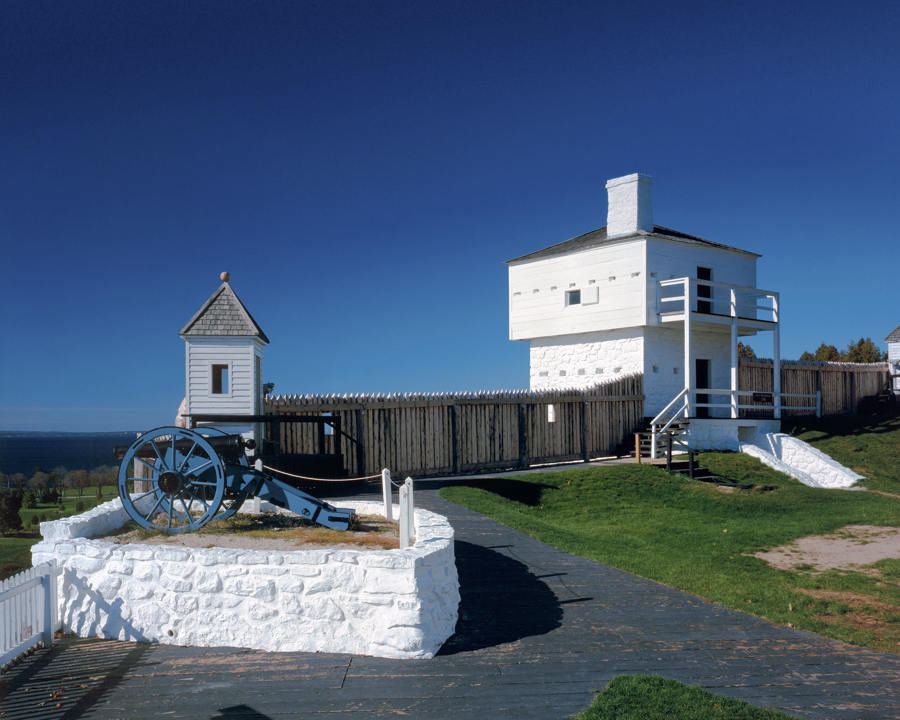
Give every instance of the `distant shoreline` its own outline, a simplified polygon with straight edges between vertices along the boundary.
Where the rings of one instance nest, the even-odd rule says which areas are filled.
[[[47,472],[61,466],[69,470],[85,469],[89,471],[101,466],[118,466],[119,462],[113,455],[114,446],[131,445],[136,439],[139,431],[74,432],[49,431],[0,431],[0,473],[11,475],[17,473],[31,475],[36,466]]]
[[[31,436],[51,436],[62,435],[66,436],[77,435],[111,435],[136,434],[142,431],[134,430],[106,431],[42,431],[34,430],[26,431],[0,430],[0,437]]]

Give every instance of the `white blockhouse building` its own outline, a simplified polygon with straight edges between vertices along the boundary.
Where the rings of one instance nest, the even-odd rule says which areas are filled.
[[[893,390],[896,395],[900,395],[900,325],[884,339],[888,345],[888,361],[892,378],[892,384]]]
[[[270,341],[230,286],[228,273],[222,273],[223,283],[178,334],[186,341],[186,396],[180,414],[190,419],[197,415],[260,415],[264,414],[263,369],[263,349]],[[258,440],[262,438],[261,426],[246,422],[225,422],[203,423],[193,422],[187,426],[210,424],[228,433],[239,433]]]
[[[608,181],[607,226],[509,261],[509,339],[530,342],[530,384],[532,389],[586,387],[630,373],[643,373],[646,417],[690,417],[690,435],[695,446],[733,447],[739,436],[748,440],[758,430],[777,431],[780,425],[779,295],[756,287],[756,262],[760,255],[653,224],[651,180],[647,175],[634,174]],[[739,419],[739,407],[752,403],[748,394],[738,395],[738,340],[761,332],[774,333],[775,393],[768,403],[773,419],[766,421]]]

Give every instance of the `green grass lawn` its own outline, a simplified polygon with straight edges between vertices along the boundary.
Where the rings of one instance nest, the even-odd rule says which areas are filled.
[[[574,720],[655,720],[661,718],[668,720],[793,720],[794,716],[775,710],[760,708],[743,701],[713,694],[701,688],[687,686],[674,680],[655,676],[619,676],[609,683],[586,710],[576,716]]]
[[[485,479],[442,489],[440,495],[568,552],[624,570],[773,621],[886,652],[900,653],[900,559],[880,561],[875,569],[880,577],[853,571],[813,573],[813,568],[778,570],[752,555],[809,535],[832,533],[847,525],[900,526],[900,499],[870,492],[812,489],[764,466],[747,455],[708,452],[700,457],[701,464],[732,480],[774,487],[772,491],[751,490],[723,493],[712,486],[673,475],[651,465],[626,465],[579,469],[501,479]],[[889,488],[895,471],[886,452],[882,458],[866,458],[871,485]],[[890,422],[885,435],[900,431]]]
[[[41,540],[38,526],[31,525],[32,517],[44,517],[49,521],[77,514],[76,506],[79,501],[83,503],[85,511],[111,499],[110,494],[117,497],[117,488],[113,486],[104,486],[104,500],[98,501],[95,496],[96,489],[80,498],[73,495],[66,495],[63,500],[65,510],[60,510],[58,505],[38,503],[35,509],[21,509],[20,514],[23,524],[23,531],[6,536],[0,536],[0,580],[10,577],[32,566],[30,547]]]

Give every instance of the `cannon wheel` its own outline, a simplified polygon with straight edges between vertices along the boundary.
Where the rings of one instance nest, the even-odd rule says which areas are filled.
[[[129,448],[122,460],[118,478],[119,495],[127,512],[138,524],[147,529],[173,534],[198,529],[219,515],[226,487],[226,476],[223,461],[201,434],[184,428],[162,427],[140,436]],[[127,492],[127,470],[132,461],[142,463],[151,470],[151,490],[132,496]],[[140,503],[143,499],[152,496],[153,502]]]

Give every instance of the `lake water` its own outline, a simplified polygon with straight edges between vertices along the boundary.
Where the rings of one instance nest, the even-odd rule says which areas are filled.
[[[137,437],[137,432],[83,433],[52,433],[0,432],[0,472],[9,475],[20,472],[30,476],[34,467],[38,466],[48,472],[61,465],[70,470],[84,469],[89,471],[96,467],[104,465],[117,467],[120,462],[113,457],[113,448],[117,445],[131,445]]]

